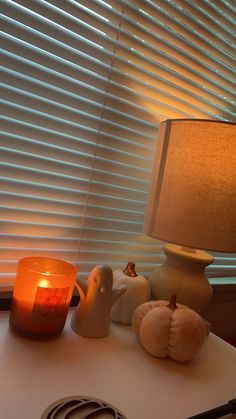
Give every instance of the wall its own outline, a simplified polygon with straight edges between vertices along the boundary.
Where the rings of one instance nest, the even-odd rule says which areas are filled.
[[[236,284],[222,284],[218,285],[213,285],[213,299],[211,304],[203,314],[204,318],[211,322],[211,328],[212,332],[224,339],[236,343]]]

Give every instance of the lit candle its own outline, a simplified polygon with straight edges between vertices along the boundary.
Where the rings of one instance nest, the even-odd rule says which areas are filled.
[[[19,333],[32,338],[48,338],[59,334],[63,329],[67,315],[75,281],[76,275],[76,268],[72,265],[61,260],[43,257],[29,257],[20,260],[18,264],[16,283],[14,288],[13,299],[10,316],[10,324],[13,330]]]

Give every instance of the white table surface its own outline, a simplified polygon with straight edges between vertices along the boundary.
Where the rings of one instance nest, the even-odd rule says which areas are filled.
[[[8,327],[9,312],[1,311],[0,319],[0,419],[39,419],[46,407],[54,401],[62,397],[82,395],[95,397],[111,403],[119,409],[130,419],[183,419],[222,404],[236,397],[236,349],[211,333],[207,338],[204,346],[194,360],[188,363],[180,364],[169,359],[163,360],[155,359],[143,350],[129,326],[111,325],[111,332],[106,338],[100,339],[83,338],[72,331],[69,325],[69,319],[62,335],[56,340],[40,342],[28,340],[13,334]],[[227,417],[236,418],[236,415]]]

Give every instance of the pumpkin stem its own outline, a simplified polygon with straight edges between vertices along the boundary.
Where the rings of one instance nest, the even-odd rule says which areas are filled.
[[[133,262],[128,262],[125,269],[123,271],[124,274],[130,277],[134,277],[138,276],[135,270],[135,263]]]
[[[177,295],[175,294],[171,296],[169,303],[167,306],[169,308],[174,311],[177,307],[176,303]]]

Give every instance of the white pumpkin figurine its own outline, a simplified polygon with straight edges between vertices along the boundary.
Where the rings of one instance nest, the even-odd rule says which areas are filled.
[[[131,324],[133,314],[136,308],[141,304],[149,300],[150,298],[150,287],[149,283],[143,276],[139,275],[135,272],[135,263],[129,262],[124,270],[117,270],[113,272],[113,279],[115,287],[123,284],[128,286],[125,292],[114,304],[111,310],[111,319],[115,322],[123,324]]]
[[[182,362],[191,360],[201,348],[203,344],[207,330],[205,323],[198,313],[186,306],[181,304],[176,304],[176,295],[172,295],[170,302],[163,300],[147,302],[139,306],[135,311],[132,320],[132,327],[134,331],[138,336],[141,344],[149,353],[155,357],[160,358],[170,357],[176,361]]]

